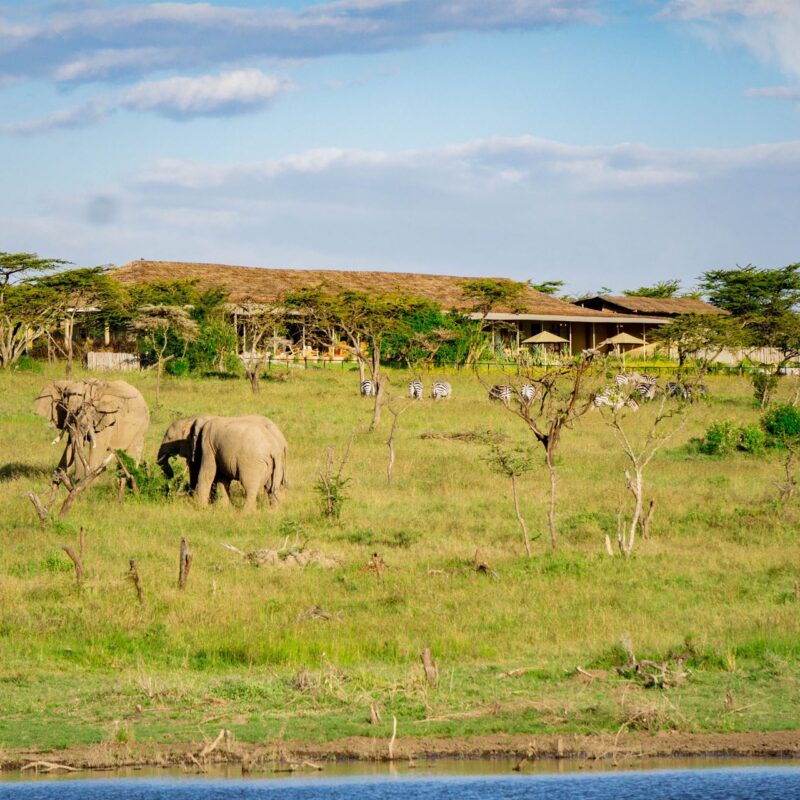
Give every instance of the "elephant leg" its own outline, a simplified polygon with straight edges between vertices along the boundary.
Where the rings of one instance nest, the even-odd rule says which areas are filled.
[[[195,490],[195,498],[200,505],[205,506],[209,503],[211,488],[216,476],[216,465],[214,457],[204,455],[202,461],[197,478],[197,482]]]
[[[240,480],[245,492],[245,498],[244,511],[255,511],[257,507],[257,501],[259,492],[263,485],[260,475],[258,478],[252,479]]]
[[[226,508],[230,506],[230,480],[225,481],[219,480],[214,484],[215,498],[215,503]]]

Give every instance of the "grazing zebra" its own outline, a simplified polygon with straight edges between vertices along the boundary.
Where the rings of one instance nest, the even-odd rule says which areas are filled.
[[[368,397],[375,396],[376,392],[376,385],[374,381],[370,379],[366,379],[361,381],[360,386],[360,394],[364,397]]]
[[[504,384],[506,385],[494,385],[490,388],[488,396],[490,400],[495,400],[503,402],[507,406],[512,398],[513,389],[510,385]]]
[[[536,386],[526,383],[521,386],[519,391],[521,399],[525,405],[529,405],[535,398],[536,394]]]
[[[604,405],[610,407],[613,411],[617,412],[626,407],[633,411],[638,411],[640,406],[636,399],[632,394],[627,396],[616,387],[607,387],[604,391],[594,396],[593,401],[594,406],[598,408]]]
[[[421,400],[423,396],[423,386],[422,382],[418,379],[413,379],[409,384],[409,395],[412,399],[417,400]]]
[[[668,396],[674,398],[678,397],[683,400],[690,401],[696,396],[705,396],[707,392],[705,385],[701,383],[697,384],[683,383],[672,381],[666,384],[665,390]]]
[[[621,388],[631,386],[631,393],[637,395],[643,400],[653,400],[658,390],[657,378],[649,375],[634,373],[629,375],[624,373],[619,373],[614,377],[613,381],[614,387]]]
[[[451,397],[452,393],[452,389],[450,383],[445,381],[434,381],[431,388],[431,397],[435,400],[445,399]]]

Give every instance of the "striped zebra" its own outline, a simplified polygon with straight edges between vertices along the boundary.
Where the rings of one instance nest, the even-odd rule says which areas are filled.
[[[513,393],[513,389],[510,385],[504,384],[506,385],[493,385],[490,389],[488,395],[490,400],[494,400],[499,401],[506,405],[508,405],[511,400]]]
[[[366,379],[361,381],[360,386],[360,392],[361,396],[366,397],[371,397],[375,396],[376,392],[376,385],[374,381],[370,379]]]
[[[431,397],[435,400],[450,398],[452,394],[452,388],[449,382],[445,381],[434,381],[431,388]]]
[[[696,396],[705,396],[707,392],[705,385],[701,383],[697,384],[685,383],[671,381],[666,384],[665,390],[668,396],[674,398],[679,398],[688,401],[692,400]]]
[[[633,411],[638,411],[640,406],[633,394],[627,395],[615,386],[609,386],[603,392],[596,394],[593,398],[593,403],[595,407],[606,406],[617,412],[626,407]]]
[[[418,379],[413,379],[409,384],[409,395],[411,399],[417,400],[421,400],[423,396],[423,386],[422,382]]]
[[[520,388],[519,393],[522,401],[525,405],[529,405],[535,398],[536,394],[536,386],[525,382]]]

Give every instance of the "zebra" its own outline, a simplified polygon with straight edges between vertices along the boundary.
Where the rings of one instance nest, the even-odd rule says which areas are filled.
[[[370,379],[366,379],[361,381],[360,386],[360,394],[364,397],[370,397],[375,396],[376,392],[376,385],[374,381]]]
[[[418,379],[413,379],[409,384],[409,395],[412,399],[417,400],[421,400],[423,396],[423,386],[422,382]]]
[[[431,397],[435,400],[445,399],[451,397],[452,393],[452,389],[450,383],[446,381],[434,381],[431,388]]]
[[[507,384],[502,385],[493,385],[490,389],[488,395],[490,400],[495,400],[503,402],[506,405],[508,405],[512,397],[513,390],[511,386]]]
[[[683,400],[690,401],[696,396],[705,396],[707,392],[705,385],[701,383],[695,385],[693,384],[672,381],[666,384],[665,390],[668,396],[674,398],[678,397]]]
[[[525,405],[529,405],[535,398],[536,394],[536,386],[526,383],[520,387],[519,392],[522,401]]]

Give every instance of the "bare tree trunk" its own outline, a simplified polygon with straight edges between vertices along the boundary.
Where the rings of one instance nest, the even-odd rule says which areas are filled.
[[[527,526],[520,510],[516,482],[516,477],[512,472],[511,477],[512,492],[515,511],[521,531],[523,535],[524,544],[527,556],[530,557],[532,556],[529,537]]]
[[[74,564],[76,575],[76,581],[79,591],[82,586],[84,578],[84,566],[83,562],[85,550],[85,542],[84,529],[81,525],[79,537],[79,552],[76,554],[73,548],[69,546],[65,546],[62,548]]]
[[[380,423],[381,419],[381,412],[383,403],[385,388],[385,383],[383,378],[378,378],[375,382],[375,395],[372,420],[368,431],[372,431],[376,430]]]
[[[185,538],[182,537],[180,542],[179,561],[179,566],[178,589],[185,589],[193,559],[193,554],[189,553],[188,544]]]
[[[556,550],[557,544],[556,511],[557,493],[557,475],[554,462],[554,455],[549,447],[546,451],[546,461],[550,479],[550,496],[548,510],[548,525],[552,549]]]

